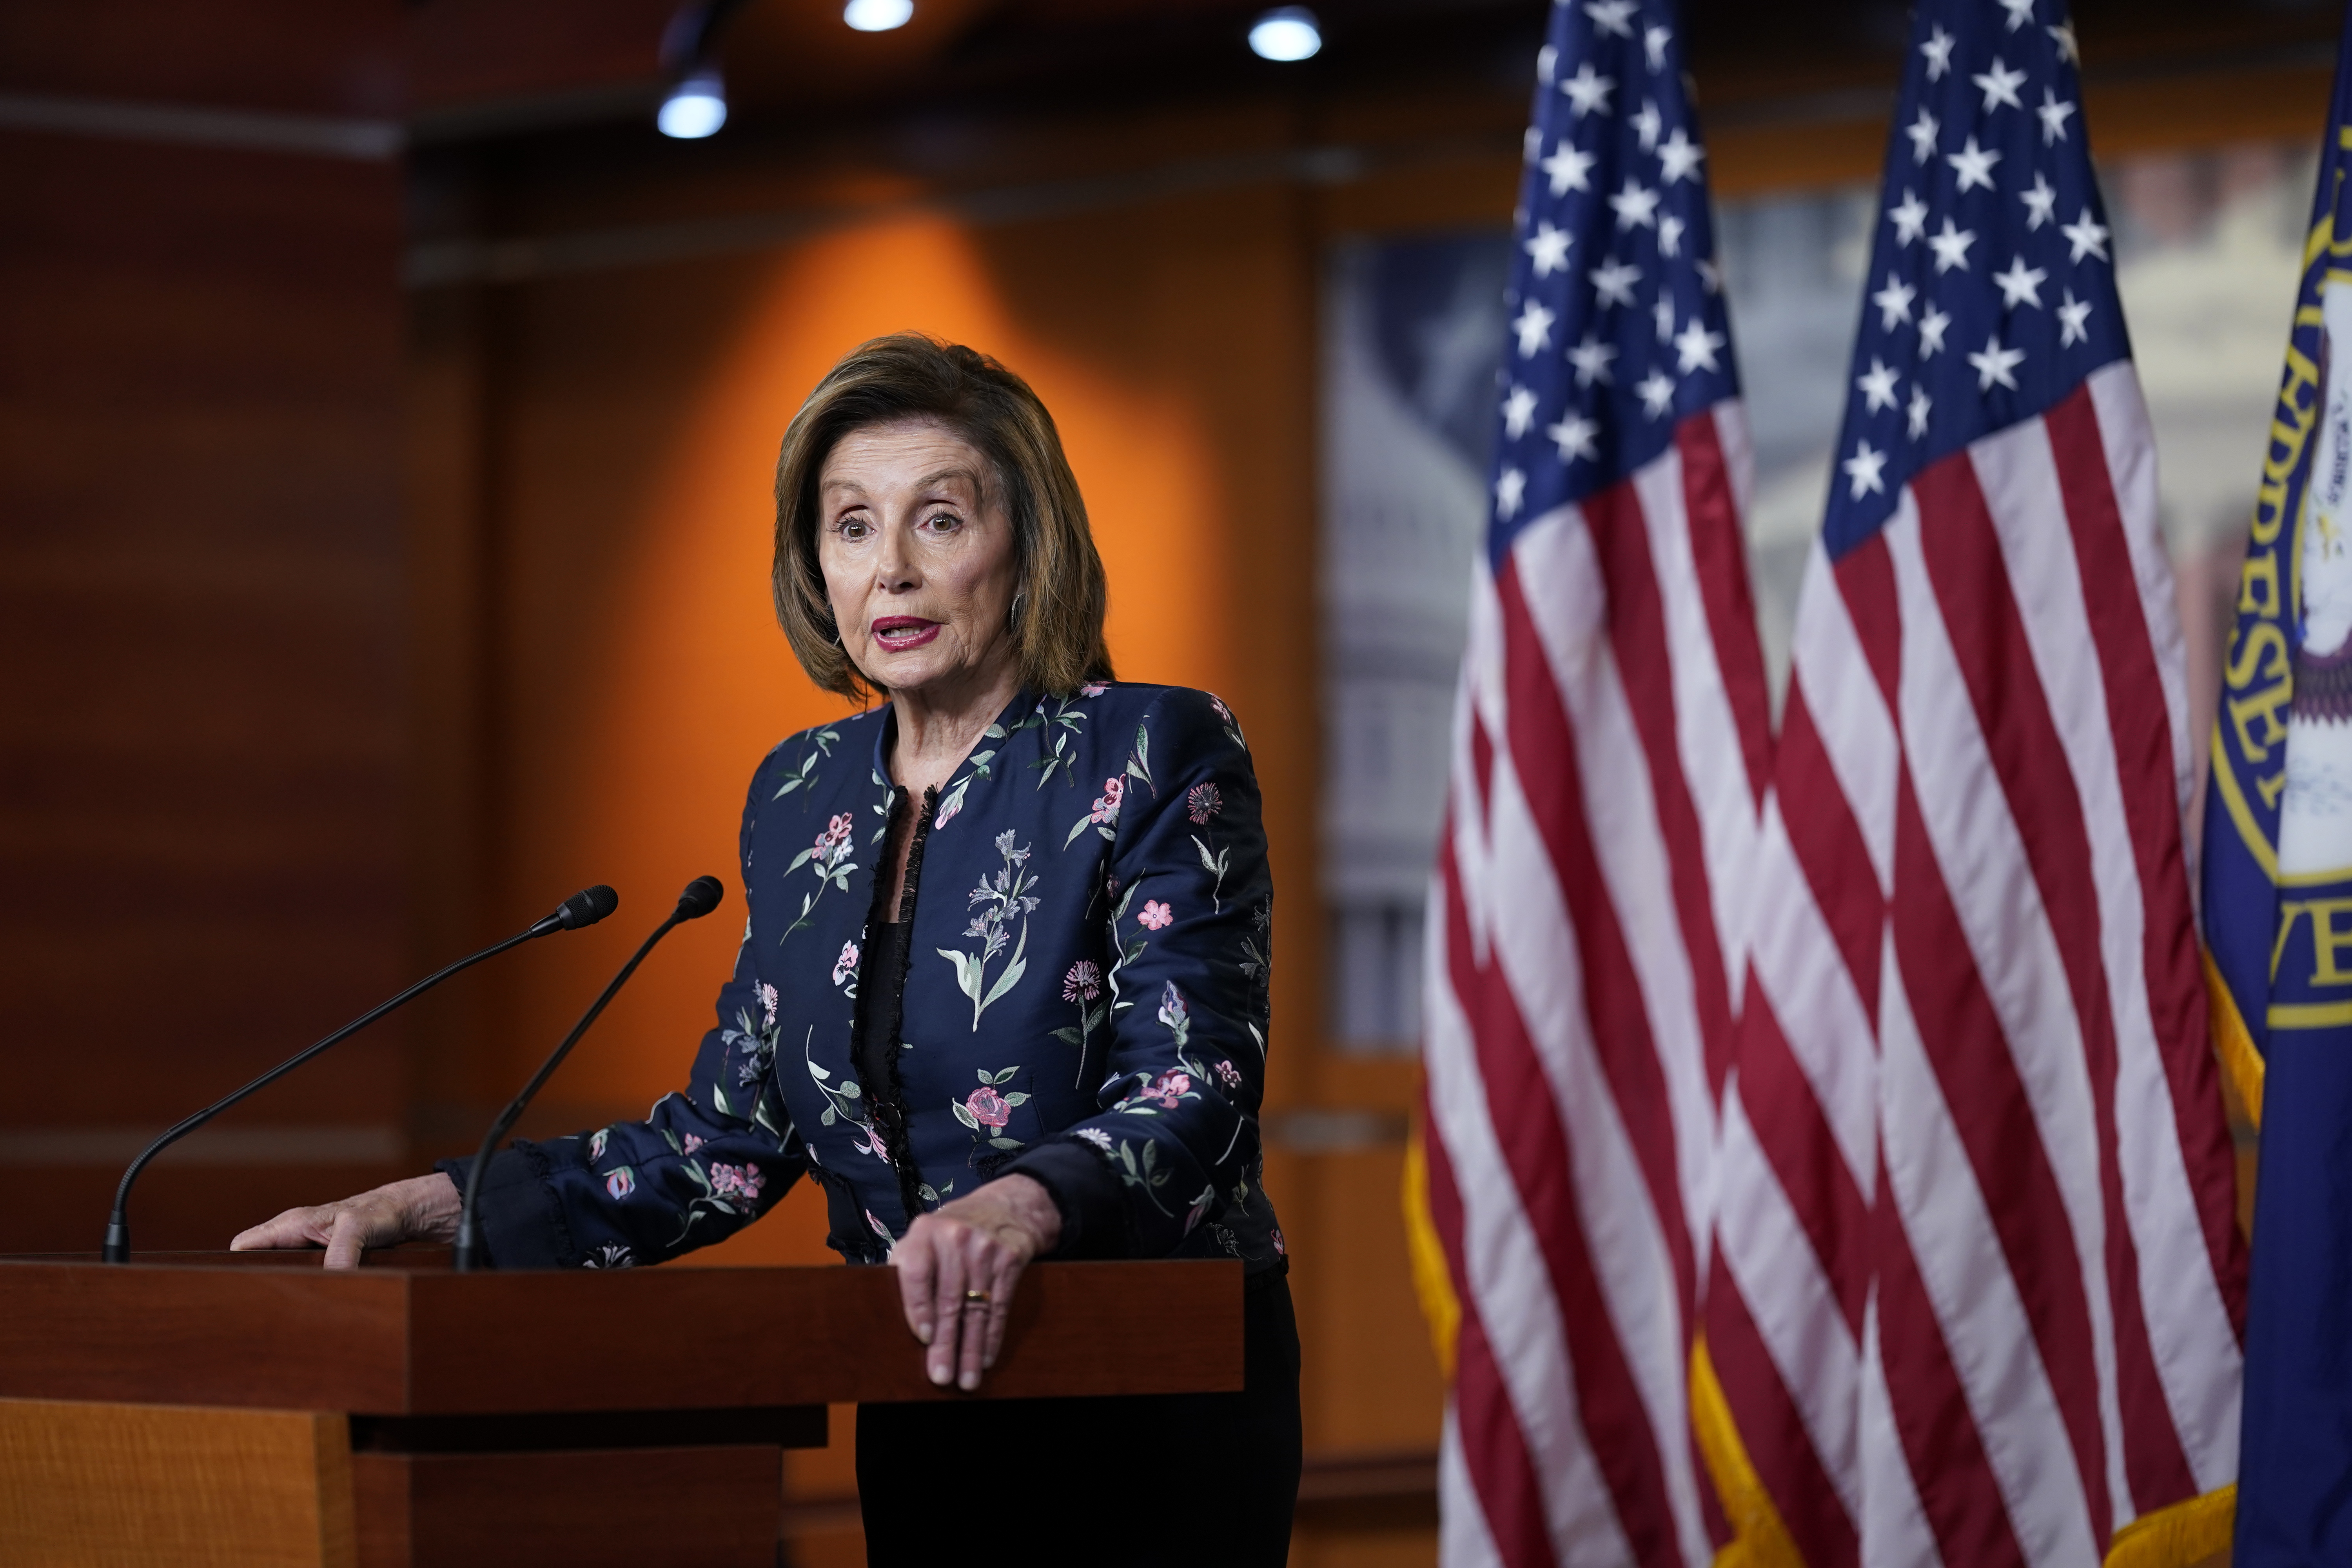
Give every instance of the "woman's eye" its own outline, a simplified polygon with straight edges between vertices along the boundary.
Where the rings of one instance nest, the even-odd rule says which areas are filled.
[[[865,520],[856,518],[843,519],[836,526],[837,532],[845,539],[860,540],[866,537],[870,527]]]
[[[927,521],[927,525],[936,531],[949,531],[960,525],[961,519],[954,514],[949,513],[940,513],[932,516]]]

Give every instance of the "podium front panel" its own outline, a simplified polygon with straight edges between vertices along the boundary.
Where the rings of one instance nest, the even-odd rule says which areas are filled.
[[[0,1397],[161,1403],[407,1415],[822,1405],[856,1402],[1237,1391],[1242,1385],[1242,1266],[1233,1261],[1130,1261],[1033,1265],[1017,1289],[1000,1359],[977,1394],[934,1387],[922,1373],[923,1349],[904,1324],[894,1270],[847,1266],[456,1274],[427,1268],[373,1268],[328,1273],[304,1254],[276,1254],[271,1264],[199,1262],[109,1266],[76,1261],[0,1259]]]
[[[920,1345],[905,1327],[894,1270],[845,1267],[452,1274],[443,1256],[401,1250],[331,1275],[309,1253],[196,1255],[110,1266],[79,1258],[0,1258],[0,1500],[38,1499],[0,1529],[0,1559],[318,1564],[322,1568],[447,1568],[476,1563],[772,1564],[782,1521],[782,1450],[825,1443],[828,1404],[1237,1391],[1243,1386],[1242,1268],[1236,1261],[1035,1264],[1018,1286],[999,1361],[976,1394],[929,1384]],[[244,1498],[234,1530],[217,1518],[230,1498]]]

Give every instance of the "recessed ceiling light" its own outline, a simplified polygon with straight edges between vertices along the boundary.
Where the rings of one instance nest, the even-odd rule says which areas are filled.
[[[712,135],[723,126],[728,113],[723,86],[717,71],[704,70],[694,73],[679,82],[662,104],[656,118],[658,130],[667,136],[678,139],[699,139]]]
[[[1322,43],[1318,24],[1312,11],[1306,7],[1292,5],[1270,10],[1259,17],[1249,32],[1249,44],[1254,53],[1270,61],[1290,62],[1307,59],[1318,52]]]
[[[906,25],[912,17],[914,7],[911,0],[847,0],[843,14],[844,22],[854,30],[871,32],[892,30]]]

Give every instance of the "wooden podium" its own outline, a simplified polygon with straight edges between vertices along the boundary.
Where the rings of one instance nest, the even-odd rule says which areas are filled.
[[[782,1448],[825,1445],[828,1403],[1234,1391],[1243,1384],[1241,1265],[1224,1260],[1035,1264],[1022,1277],[999,1362],[977,1394],[934,1388],[925,1378],[890,1269],[840,1267],[452,1274],[446,1252],[400,1249],[372,1255],[362,1270],[327,1274],[315,1253],[152,1255],[130,1266],[60,1258],[0,1258],[0,1563],[452,1568],[473,1564],[695,1563],[700,1568],[778,1563]]]

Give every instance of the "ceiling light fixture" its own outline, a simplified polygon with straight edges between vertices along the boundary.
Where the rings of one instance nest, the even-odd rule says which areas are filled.
[[[711,136],[726,123],[728,109],[723,84],[717,70],[705,68],[680,80],[663,102],[656,115],[656,126],[664,135],[677,139],[698,139]]]
[[[729,107],[716,56],[720,33],[746,0],[686,0],[672,16],[661,40],[660,59],[663,69],[674,83],[656,112],[656,124],[661,134],[677,139],[705,139],[716,133],[728,121]]]
[[[844,22],[853,29],[864,32],[877,32],[893,30],[906,25],[912,17],[914,7],[911,0],[847,0],[843,14]]]
[[[1323,42],[1315,13],[1305,6],[1292,5],[1270,10],[1260,16],[1252,26],[1248,37],[1250,47],[1259,57],[1271,61],[1292,62],[1307,59],[1318,53]]]

